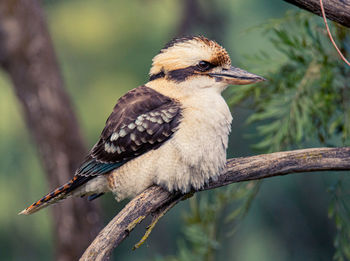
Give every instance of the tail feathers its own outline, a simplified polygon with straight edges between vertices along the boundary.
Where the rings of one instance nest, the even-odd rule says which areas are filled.
[[[70,181],[51,192],[19,213],[19,215],[29,215],[34,213],[40,210],[41,209],[46,207],[70,196],[72,190],[72,186],[78,178],[77,176],[74,176]]]

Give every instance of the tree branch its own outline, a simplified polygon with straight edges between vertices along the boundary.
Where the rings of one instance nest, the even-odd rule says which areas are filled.
[[[323,0],[323,2],[327,18],[338,23],[350,28],[350,1],[328,0]],[[284,0],[284,1],[294,5],[311,12],[317,15],[322,16],[319,0]]]
[[[350,147],[342,148],[319,148],[280,152],[255,156],[230,159],[227,162],[226,172],[221,175],[217,181],[210,182],[203,190],[208,190],[227,185],[232,183],[266,178],[281,175],[291,174],[301,172],[306,172],[332,170],[350,170]],[[186,199],[186,195],[177,193],[172,194],[157,186],[152,186],[129,202],[99,234],[85,252],[80,260],[106,260],[111,253],[112,249],[116,247],[127,237],[134,227],[149,215],[159,216],[159,211],[168,210],[167,206],[175,205],[182,199]]]

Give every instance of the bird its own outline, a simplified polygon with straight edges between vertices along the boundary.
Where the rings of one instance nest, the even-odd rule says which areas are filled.
[[[148,82],[128,92],[118,100],[98,140],[75,173],[71,180],[49,193],[19,213],[25,215],[32,214],[49,205],[71,196],[87,196],[90,201],[110,191],[117,201],[134,197],[152,185],[159,185],[168,191],[185,193],[202,188],[211,180],[216,180],[225,168],[228,137],[231,130],[232,117],[228,106],[221,94],[228,85],[244,85],[264,81],[263,77],[232,66],[230,57],[227,51],[215,41],[202,36],[186,36],[172,39],[153,59]]]

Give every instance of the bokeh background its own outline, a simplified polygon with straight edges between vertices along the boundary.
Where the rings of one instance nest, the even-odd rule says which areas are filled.
[[[162,0],[106,1],[84,0],[44,0],[43,6],[68,93],[71,97],[85,137],[90,147],[95,143],[111,110],[119,97],[129,90],[147,82],[152,57],[173,37],[180,34],[201,34],[215,39],[225,47],[231,56],[233,64],[258,74],[262,71],[261,64],[255,64],[248,56],[262,50],[276,59],[276,67],[284,58],[278,56],[267,36],[255,28],[271,19],[282,17],[288,9],[297,9],[280,0],[236,0],[194,1],[197,5],[191,9],[187,1]],[[334,253],[333,243],[336,226],[327,216],[330,197],[327,190],[337,174],[302,174],[273,178],[265,180],[244,219],[240,221],[234,235],[221,237],[215,260],[265,261],[276,260],[331,260]],[[21,107],[14,93],[7,75],[0,71],[0,260],[50,260],[54,258],[53,224],[50,209],[46,209],[32,216],[16,216],[20,210],[52,189],[49,186],[39,160],[36,147],[28,132],[22,116]],[[144,232],[144,226],[140,226],[114,253],[113,260],[153,260],[162,256],[175,255],[180,251],[177,243],[185,237],[183,231],[183,217],[189,208],[189,201],[178,204],[160,221],[143,247],[135,251],[130,250]],[[243,106],[232,107],[234,121],[230,139],[229,158],[258,154],[251,147],[257,140],[246,135],[254,133],[256,126],[244,124],[251,111]],[[111,194],[99,198],[103,209],[103,220],[105,224],[118,212],[126,202],[116,203]],[[230,92],[225,92],[225,97],[229,99]]]

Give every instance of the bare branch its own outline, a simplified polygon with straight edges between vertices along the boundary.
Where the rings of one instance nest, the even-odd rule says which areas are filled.
[[[326,16],[329,19],[350,28],[350,1],[328,0],[323,0]],[[283,0],[285,1],[306,10],[311,12],[317,15],[322,16],[319,0]]]
[[[230,159],[227,162],[226,172],[221,175],[217,181],[210,182],[203,190],[208,190],[227,185],[232,183],[266,178],[281,175],[291,174],[301,172],[307,172],[331,170],[350,170],[350,147],[342,148],[319,148],[280,152],[249,157]],[[157,218],[162,210],[168,210],[167,206],[171,206],[176,204],[182,199],[186,199],[186,196],[178,193],[172,194],[157,186],[152,186],[129,202],[99,234],[85,252],[80,260],[107,260],[113,248],[117,247],[129,234],[136,225],[149,215],[155,215]]]

